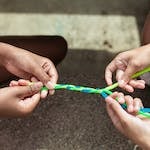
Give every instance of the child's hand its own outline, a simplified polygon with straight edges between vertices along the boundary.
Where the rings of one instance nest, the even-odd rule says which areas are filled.
[[[32,112],[38,103],[40,99],[40,94],[39,92],[41,88],[44,85],[40,82],[37,82],[32,85],[28,86],[22,86],[8,87],[0,89],[0,117],[18,117],[27,115]]]
[[[58,74],[56,69],[52,61],[49,59],[45,57],[43,57],[28,51],[15,47],[8,44],[0,43],[1,49],[2,49],[1,56],[4,56],[0,58],[1,65],[2,65],[11,73],[21,78],[23,78],[29,80],[33,77],[37,79],[36,80],[40,81],[46,86],[50,89],[49,92],[50,96],[54,94],[54,86],[56,83],[58,78]],[[45,91],[47,97],[48,92],[49,91]]]
[[[14,80],[11,81],[9,85],[10,87],[15,86],[26,86],[31,85],[32,82],[28,80],[20,79],[18,81]],[[49,92],[44,90],[40,92],[40,96],[42,99],[46,97],[47,96],[47,92]],[[35,78],[30,79],[35,83],[38,82]]]
[[[123,52],[119,54],[110,62],[106,68],[105,73],[105,79],[108,85],[111,85],[112,83],[112,76],[115,72],[116,74],[116,78],[119,83],[119,86],[123,88],[129,92],[133,92],[134,90],[134,88],[144,89],[145,87],[145,82],[142,80],[135,80],[131,79],[132,75],[137,72],[149,66],[150,66],[150,59],[149,61],[150,53],[150,44],[138,48],[124,52]]]
[[[149,140],[150,136],[150,119],[144,118],[138,118],[137,116],[131,115],[124,110],[123,109],[120,105],[114,98],[123,96],[124,101],[120,98],[119,98],[121,102],[121,103],[125,101],[127,103],[129,112],[137,112],[137,111],[142,105],[140,100],[138,99],[134,99],[130,97],[124,97],[124,96],[120,94],[115,93],[107,97],[106,100],[107,111],[115,127],[123,134],[132,140],[144,149],[150,149],[150,144]]]
[[[118,98],[117,99],[120,104],[126,103],[127,107],[127,109],[128,113],[136,115],[138,111],[142,108],[143,108],[143,106],[142,101],[138,98],[134,98],[134,100],[131,96],[127,95],[125,96],[123,93],[119,92],[114,92],[110,97],[110,98],[114,99]]]

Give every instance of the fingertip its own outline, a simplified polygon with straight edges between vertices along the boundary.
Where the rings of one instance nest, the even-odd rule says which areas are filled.
[[[53,88],[54,90],[54,84],[53,83],[49,81],[50,82],[47,82],[46,86],[47,88],[52,90]]]
[[[41,92],[41,98],[44,99],[47,97],[48,93],[48,91],[44,90],[42,91]]]
[[[105,100],[107,104],[111,104],[114,99],[110,96],[107,96]]]
[[[131,93],[135,92],[134,91],[134,88],[132,86],[128,85],[127,84],[124,88],[125,90]]]
[[[55,91],[56,90],[49,90],[49,94],[52,95],[54,95]]]

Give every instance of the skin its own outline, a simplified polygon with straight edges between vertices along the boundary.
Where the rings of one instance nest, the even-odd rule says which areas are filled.
[[[16,47],[9,44],[4,43],[0,42],[0,66],[1,70],[0,79],[1,81],[9,79],[15,76],[37,82],[32,85],[27,84],[9,87],[0,89],[0,117],[3,118],[20,117],[25,116],[32,112],[38,103],[41,98],[45,98],[49,92],[51,95],[55,93],[53,89],[57,81],[58,75],[55,67],[53,63],[58,64],[64,57],[66,53],[67,49],[66,41],[63,38],[54,36],[56,37],[5,37],[0,37],[1,41],[4,41],[8,43],[11,43],[17,46],[26,48],[30,51],[24,50],[26,49]],[[47,91],[40,92],[40,90],[44,84],[51,90]],[[53,62],[49,59],[52,58]],[[42,56],[47,56],[47,58]]]
[[[144,46],[124,52],[123,52],[119,54],[110,62],[106,68],[105,73],[105,79],[108,85],[111,85],[112,83],[112,76],[115,72],[116,74],[116,78],[119,83],[119,86],[128,91],[129,92],[133,92],[135,87],[136,88],[142,89],[146,86],[145,85],[144,81],[138,80],[132,80],[131,77],[133,74],[149,66],[150,66],[150,60],[149,62],[150,54],[150,14],[148,14],[147,19],[146,19],[142,34],[142,43]]]
[[[140,146],[145,150],[149,150],[150,148],[150,144],[149,140],[150,134],[150,119],[143,118],[139,118],[137,115],[138,110],[143,106],[141,100],[137,98],[134,99],[130,96],[125,96],[122,94],[117,93],[113,93],[112,95],[106,98],[106,103],[107,111],[115,127],[123,134]],[[128,111],[127,113],[124,109],[123,111],[122,107],[119,104],[115,99],[116,97],[120,97],[121,101],[121,104],[124,100],[127,103]]]
[[[53,87],[56,83],[58,78],[58,74],[54,65],[50,59],[40,56],[28,51],[12,46],[7,44],[1,43],[0,47],[2,48],[1,53],[0,58],[1,56],[1,61],[0,63],[11,73],[19,77],[30,80],[32,77],[36,78],[36,80],[40,81],[50,89],[51,89],[50,92],[51,95],[54,94],[54,90],[51,90],[55,87]],[[43,97],[44,99],[47,95],[47,93],[46,92],[44,96]]]
[[[150,13],[147,17],[143,30],[142,38],[142,42],[144,46],[128,51],[121,53],[114,58],[108,65],[106,68],[105,73],[105,78],[108,85],[112,85],[112,76],[115,72],[116,74],[116,78],[119,83],[119,86],[126,90],[130,92],[133,92],[135,87],[136,88],[144,89],[145,85],[145,82],[141,80],[135,80],[131,79],[131,76],[138,71],[145,68],[146,67],[150,66],[150,60],[149,62],[150,54]],[[121,107],[115,99],[117,95],[114,94],[109,97],[107,97],[106,102],[107,110],[110,117],[114,125],[119,131],[137,144],[141,146],[144,150],[149,150],[150,148],[150,144],[149,140],[150,136],[150,119],[140,118],[135,113],[131,112],[136,108],[138,104],[134,104],[134,101],[139,101],[138,103],[142,103],[138,100],[140,99],[134,99],[133,101],[133,98],[129,96],[125,97],[121,94],[119,102],[126,102],[128,106],[128,110],[127,108],[128,113],[121,108]]]
[[[39,102],[40,100],[40,94],[39,92],[42,86],[43,86],[42,82],[38,82],[34,84],[29,86],[19,86],[11,87],[1,88],[0,91],[0,117],[3,118],[22,117],[27,115],[31,113]]]

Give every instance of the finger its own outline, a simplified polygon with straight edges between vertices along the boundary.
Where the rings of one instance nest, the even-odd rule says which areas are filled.
[[[133,88],[144,89],[145,87],[145,81],[143,80],[132,80],[129,82],[130,86],[132,86]]]
[[[118,102],[113,99],[109,96],[106,98],[106,102],[108,106],[109,104],[110,109],[113,109],[111,110],[115,113],[114,114],[118,119],[121,123],[124,123],[128,117],[128,115],[123,109]]]
[[[139,63],[135,61],[131,61],[128,65],[126,69],[122,78],[122,80],[126,83],[128,83],[131,79],[133,74],[140,70],[140,64]]]
[[[119,92],[114,92],[114,93],[110,95],[113,99],[118,101],[118,102],[122,104],[123,103],[125,102],[124,95],[123,93]]]
[[[117,81],[121,80],[124,73],[124,71],[119,69],[116,71],[116,79]]]
[[[31,81],[34,82],[38,82],[39,80],[35,77],[31,77]]]
[[[140,99],[139,98],[135,98],[133,102],[133,108],[134,106],[133,110],[135,114],[136,113],[137,115],[137,113],[143,106],[143,105]]]
[[[127,95],[126,97],[125,95],[125,99],[127,106],[127,110],[129,113],[133,113],[133,98],[131,96]]]
[[[110,96],[114,99],[116,99],[119,93],[117,92],[113,92]]]
[[[54,94],[55,90],[54,89],[55,85],[57,82],[58,78],[58,74],[56,69],[54,65],[54,64],[51,63],[50,65],[50,69],[48,70],[48,74],[51,78],[50,79],[50,83],[47,83],[47,84],[50,90],[49,89],[49,94],[52,95]],[[50,85],[48,85],[48,84],[49,84]]]
[[[27,86],[23,86],[17,87],[17,91],[16,92],[18,93],[16,93],[18,97],[23,98],[33,95],[39,92],[41,89],[43,85],[41,82],[36,82],[38,83],[35,83],[31,85]]]
[[[127,84],[122,88],[131,93],[134,92],[134,89],[131,85]]]
[[[49,76],[44,70],[41,66],[39,66],[35,65],[34,69],[32,71],[34,76],[44,84],[47,84],[48,81],[50,81],[50,77]]]
[[[108,85],[112,85],[112,77],[113,71],[114,73],[117,68],[115,64],[115,63],[114,59],[110,64],[109,63],[105,70],[105,79]]]
[[[18,81],[18,85],[22,86],[26,86],[30,84],[31,82],[29,80],[19,79]]]
[[[40,95],[38,92],[36,95],[35,93],[32,97],[24,99],[24,100],[19,101],[19,104],[21,108],[24,115],[30,114],[34,109],[36,107],[40,100]]]
[[[9,85],[10,86],[18,86],[18,81],[12,80]]]
[[[117,99],[118,97],[118,102],[121,104],[125,103],[125,101],[124,94],[120,92],[119,94],[118,92],[118,96]]]
[[[42,90],[40,94],[40,96],[42,99],[46,98],[48,94],[48,90]],[[31,80],[33,82],[38,82],[38,79],[34,77],[32,77]]]
[[[46,98],[48,94],[48,90],[42,90],[41,93],[41,97],[42,99]]]

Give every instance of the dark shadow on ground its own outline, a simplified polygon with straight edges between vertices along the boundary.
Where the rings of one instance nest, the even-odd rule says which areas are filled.
[[[68,91],[56,91],[55,95],[46,99],[41,102],[35,111],[32,115],[26,118],[22,119],[7,119],[1,120],[0,125],[0,149],[3,150],[128,150],[133,149],[133,143],[122,136],[113,126],[106,112],[105,103],[103,99],[98,95],[91,95],[87,94]],[[59,79],[59,83],[67,83],[79,85],[84,85],[92,87],[103,87],[106,85],[104,79],[104,70],[109,61],[114,57],[114,54],[106,51],[75,50],[70,50],[65,60],[58,68],[60,76]],[[133,96],[140,96],[143,100],[147,101],[147,106],[150,105],[149,96],[150,98],[150,89],[146,88],[145,90],[135,92]]]

